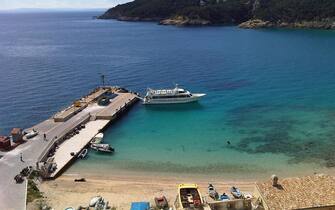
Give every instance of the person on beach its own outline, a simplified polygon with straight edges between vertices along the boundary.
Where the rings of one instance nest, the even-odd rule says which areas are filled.
[[[45,142],[47,140],[45,132],[43,135],[44,139]]]
[[[24,162],[23,157],[21,152],[20,154],[20,161],[23,162]]]

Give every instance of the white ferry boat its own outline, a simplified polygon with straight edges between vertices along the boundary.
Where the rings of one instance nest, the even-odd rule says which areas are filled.
[[[173,89],[168,89],[154,90],[149,88],[146,95],[143,100],[143,104],[169,104],[182,103],[186,103],[193,102],[198,100],[202,97],[206,95],[207,94],[199,93],[191,93],[188,91],[184,89],[180,88],[176,85],[177,86]]]

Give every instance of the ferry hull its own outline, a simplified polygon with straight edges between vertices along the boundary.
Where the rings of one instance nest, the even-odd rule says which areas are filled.
[[[152,104],[174,104],[189,103],[198,101],[201,98],[207,94],[192,94],[192,97],[186,98],[174,98],[173,100],[169,99],[154,99],[148,100],[144,99],[143,104],[149,105]]]

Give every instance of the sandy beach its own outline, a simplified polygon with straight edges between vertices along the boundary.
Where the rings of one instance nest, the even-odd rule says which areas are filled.
[[[137,176],[113,175],[106,177],[100,177],[92,175],[85,175],[86,182],[74,182],[74,178],[78,178],[78,175],[72,174],[65,174],[52,181],[46,181],[40,184],[40,190],[43,191],[48,203],[56,210],[70,207],[87,206],[89,201],[93,196],[100,195],[110,202],[110,206],[115,207],[118,209],[130,209],[130,202],[143,201],[148,201],[154,204],[154,196],[166,195],[170,205],[173,203],[177,194],[177,184],[184,183],[197,183],[201,189],[203,196],[207,195],[208,180],[200,177],[177,177],[179,178],[156,176]],[[220,193],[228,191],[230,187],[234,185],[239,187],[244,192],[252,192],[254,188],[254,182],[250,181],[239,181],[217,180],[210,180],[212,182]]]

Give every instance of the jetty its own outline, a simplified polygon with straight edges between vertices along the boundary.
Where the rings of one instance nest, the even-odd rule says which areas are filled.
[[[129,91],[123,88],[110,86],[102,86],[93,90],[87,95],[75,101],[65,109],[58,112],[45,121],[39,123],[32,127],[24,130],[28,132],[33,130],[38,131],[38,135],[25,141],[25,143],[18,145],[15,149],[5,152],[0,152],[0,175],[2,179],[0,181],[0,209],[25,209],[26,203],[26,197],[27,183],[26,179],[22,184],[16,184],[13,177],[20,172],[24,167],[31,166],[40,170],[44,179],[52,179],[56,178],[76,159],[79,152],[88,145],[91,139],[98,133],[102,131],[115,121],[133,105],[139,100],[138,94]],[[22,154],[23,160],[19,159]]]
[[[60,123],[59,128],[58,136],[53,135],[52,140],[46,150],[40,155],[37,166],[42,172],[44,178],[51,179],[55,178],[59,175],[71,164],[73,160],[77,159],[78,154],[88,145],[94,136],[105,129],[109,124],[115,120],[133,104],[139,100],[137,94],[121,89],[113,87],[106,87],[97,89],[87,96],[77,101],[75,101],[73,105],[54,115],[54,121]],[[99,104],[102,100],[106,102],[103,105]]]

